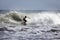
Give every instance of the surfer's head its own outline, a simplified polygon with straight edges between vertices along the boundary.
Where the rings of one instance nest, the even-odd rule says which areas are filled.
[[[27,18],[27,16],[24,17]]]

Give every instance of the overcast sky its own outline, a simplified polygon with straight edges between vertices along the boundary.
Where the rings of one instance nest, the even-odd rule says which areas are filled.
[[[60,10],[60,0],[0,0],[0,10],[13,10],[11,9],[16,10]]]

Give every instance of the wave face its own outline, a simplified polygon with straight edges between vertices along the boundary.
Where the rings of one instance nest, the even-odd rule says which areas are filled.
[[[30,23],[34,23],[39,24],[37,23],[42,23],[49,24],[47,23],[52,24],[60,24],[60,13],[58,12],[45,12],[33,13],[26,13],[14,11],[9,11],[11,12],[8,12],[4,14],[0,14],[1,15],[0,18],[0,22],[11,23],[9,22],[14,23],[22,23],[23,21],[24,16],[27,16],[26,21],[27,19],[27,24]]]

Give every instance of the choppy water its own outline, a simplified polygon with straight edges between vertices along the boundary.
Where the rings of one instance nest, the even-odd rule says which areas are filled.
[[[9,12],[5,14],[1,14],[1,16],[0,16],[0,40],[60,40],[60,17],[59,16],[60,16],[60,13],[56,13],[56,12],[41,12],[41,13],[31,13],[31,14],[21,13],[21,12]],[[21,21],[17,21],[16,19],[20,20],[20,19],[22,20],[23,17],[26,15],[26,16],[28,16],[29,18],[26,19],[27,20],[27,25],[23,25],[23,24],[21,24],[22,22]],[[19,18],[16,18],[16,17],[19,17]],[[21,17],[21,16],[23,16]],[[15,15],[15,16],[14,15]],[[14,16],[14,17],[13,16]],[[15,18],[14,18],[15,17]],[[16,18],[16,19],[15,18]],[[30,18],[30,19],[29,19]]]

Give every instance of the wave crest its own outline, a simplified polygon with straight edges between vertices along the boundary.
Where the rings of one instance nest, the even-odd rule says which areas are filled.
[[[0,16],[0,22],[2,22],[9,23],[7,22],[11,23],[9,22],[16,23],[22,23],[23,21],[24,16],[27,16],[31,18],[29,20],[28,18],[25,20],[29,21],[26,23],[42,23],[49,24],[47,23],[51,24],[49,23],[54,24],[60,24],[60,13],[51,12],[47,12],[35,13],[27,13],[29,14],[18,12],[10,12],[6,14],[3,15],[5,16]]]

